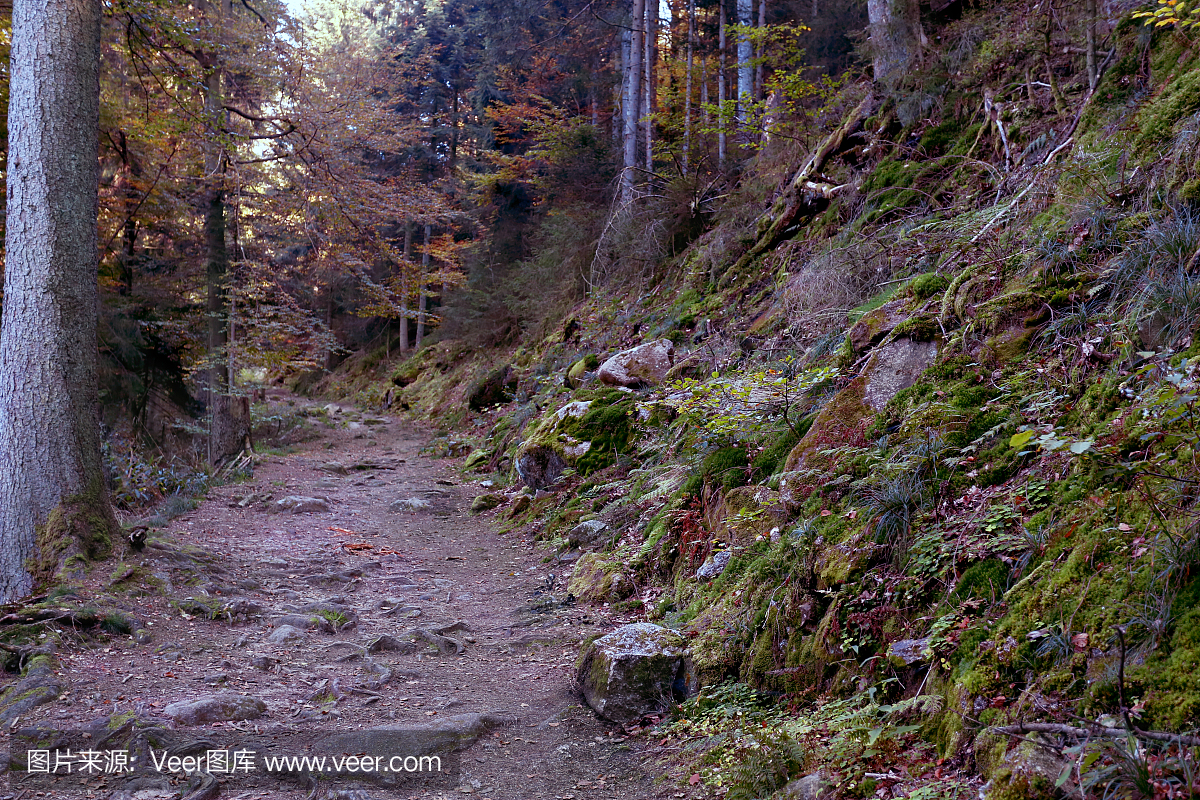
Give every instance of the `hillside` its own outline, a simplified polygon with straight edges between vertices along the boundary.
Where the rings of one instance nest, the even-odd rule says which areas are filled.
[[[1145,26],[1122,5],[1090,68],[1080,47],[1050,38],[1040,5],[1000,3],[925,18],[930,47],[903,83],[888,87],[848,74],[809,124],[820,127],[807,146],[781,137],[767,144],[688,244],[645,269],[617,270],[566,313],[500,347],[449,333],[404,361],[378,352],[351,357],[318,391],[373,407],[403,408],[443,429],[433,446],[505,491],[481,503],[503,528],[533,531],[549,555],[574,561],[568,591],[582,604],[608,604],[684,634],[692,696],[659,726],[666,780],[710,798],[810,797],[824,782],[837,797],[1180,797],[1196,795],[1200,597],[1195,334],[1200,318],[1200,51],[1191,28]],[[644,348],[624,377],[606,360],[635,346]],[[577,527],[590,519],[606,526],[590,541]]]

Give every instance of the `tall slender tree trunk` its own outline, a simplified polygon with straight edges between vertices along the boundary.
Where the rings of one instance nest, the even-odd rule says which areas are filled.
[[[399,346],[401,353],[406,353],[409,349],[408,318],[408,300],[409,292],[408,279],[410,272],[413,226],[412,221],[406,221],[404,231],[403,254],[403,260],[400,267],[401,275],[400,339]]]
[[[632,29],[629,33],[629,57],[626,62],[626,86],[623,101],[623,170],[621,178],[622,196],[623,204],[628,205],[633,202],[635,175],[638,163],[638,114],[640,107],[643,43],[642,28],[644,21],[646,0],[632,0],[631,23]]]
[[[753,47],[748,29],[753,25],[753,15],[752,0],[736,0],[736,10],[740,29],[738,33],[736,53],[738,78],[737,85],[737,120],[744,125],[748,120],[749,107],[752,101],[754,93]]]
[[[653,143],[654,123],[653,116],[656,109],[656,96],[657,80],[656,76],[659,5],[659,0],[645,0],[645,24],[643,66],[643,90],[642,109],[643,143],[645,151],[645,165],[648,179],[653,173]]]
[[[1098,12],[1097,7],[1097,0],[1085,0],[1086,50],[1086,67],[1090,91],[1094,91],[1098,82],[1098,74],[1096,54],[1096,32]]]
[[[755,100],[760,101],[765,100],[765,86],[764,40],[760,38],[755,56],[756,60],[755,73],[755,90],[754,94]],[[767,0],[758,0],[758,28],[761,36],[765,31],[767,24]]]
[[[688,0],[687,9],[687,33],[685,87],[684,132],[681,163],[682,171],[685,175],[688,173],[692,134],[692,109],[695,42],[696,35],[695,20],[695,0]]]
[[[226,207],[224,184],[227,163],[225,149],[219,134],[226,126],[227,113],[224,108],[223,89],[223,65],[218,55],[204,52],[199,59],[205,74],[205,118],[210,132],[205,147],[205,189],[203,210],[206,250],[206,277],[208,330],[207,343],[209,363],[207,382],[209,421],[209,462],[217,464],[251,446],[249,406],[248,398],[235,397],[228,350],[230,305]],[[231,16],[231,0],[219,0],[219,4],[204,1],[200,6],[212,25],[219,29]]]
[[[718,25],[718,46],[719,50],[718,79],[718,105],[720,110],[718,120],[718,164],[720,169],[724,169],[726,162],[727,138],[726,130],[727,120],[726,110],[727,92],[726,39],[726,16],[725,0],[719,0],[718,7],[719,20]]]
[[[897,84],[918,61],[923,38],[917,0],[868,0],[867,4],[870,27],[870,44],[873,55],[874,77],[877,82],[889,86]]]
[[[430,261],[431,223],[426,223],[424,227],[424,246],[422,255],[420,276],[417,284],[419,293],[415,347],[419,349],[425,334],[425,317],[427,309],[427,296],[425,284],[429,269]]]
[[[8,602],[30,594],[38,580],[49,578],[60,567],[56,559],[76,553],[103,557],[117,528],[108,497],[102,465],[98,389],[97,308],[97,236],[100,4],[89,0],[17,0],[13,9],[8,146],[8,191],[3,309],[0,327],[0,600]]]

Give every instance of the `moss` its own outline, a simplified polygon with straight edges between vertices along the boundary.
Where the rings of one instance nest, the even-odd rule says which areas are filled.
[[[971,566],[963,574],[953,594],[956,599],[963,600],[975,598],[993,601],[997,600],[1005,593],[1011,572],[1010,568],[998,559],[987,559]]]
[[[730,489],[746,485],[749,479],[750,464],[745,449],[741,447],[725,447],[717,450],[704,459],[700,473],[714,485]]]
[[[938,338],[940,330],[935,319],[927,317],[912,317],[897,325],[892,334],[898,337],[908,337],[917,341],[932,341]]]
[[[63,499],[50,513],[45,523],[35,530],[35,553],[26,566],[37,585],[61,581],[62,575],[75,565],[104,559],[111,553],[113,537],[120,530],[103,487],[98,485],[87,492]]]
[[[762,480],[781,471],[790,452],[811,427],[813,423],[813,416],[808,416],[799,421],[795,429],[787,429],[775,436],[773,440],[751,463],[754,479]]]
[[[1144,106],[1137,116],[1137,122],[1139,133],[1134,142],[1135,151],[1148,149],[1170,136],[1176,123],[1200,109],[1200,69],[1191,69],[1168,83],[1159,96]]]
[[[929,272],[917,276],[908,284],[908,288],[917,300],[924,300],[936,294],[943,293],[949,285],[949,279],[936,272]]]

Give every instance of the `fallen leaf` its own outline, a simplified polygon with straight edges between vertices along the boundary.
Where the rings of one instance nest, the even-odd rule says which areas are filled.
[[[1083,652],[1087,649],[1089,642],[1089,634],[1085,633],[1079,633],[1072,636],[1070,641],[1074,649],[1078,652]]]
[[[701,776],[697,773],[693,773],[689,779],[689,784],[693,786],[697,785],[701,780]]]
[[[1126,523],[1123,522],[1118,525],[1118,528],[1120,531],[1127,532],[1132,530],[1132,527]]]

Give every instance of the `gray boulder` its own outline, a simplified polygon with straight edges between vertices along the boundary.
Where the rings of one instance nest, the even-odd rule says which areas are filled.
[[[837,787],[825,773],[818,772],[790,781],[780,792],[778,796],[782,800],[823,800],[833,796]]]
[[[909,666],[927,661],[929,656],[926,652],[932,637],[926,637],[918,639],[908,639],[895,642],[888,648],[888,655],[893,664],[897,666]]]
[[[585,548],[598,544],[608,537],[608,525],[600,520],[587,520],[576,525],[568,534],[568,542],[572,547]]]
[[[722,574],[730,562],[731,554],[729,550],[723,550],[714,553],[707,558],[697,571],[696,576],[697,580],[710,580]]]
[[[674,364],[675,358],[674,344],[665,338],[616,353],[600,366],[597,374],[600,381],[606,384],[636,389],[661,384]]]
[[[525,446],[516,458],[515,466],[519,476],[526,485],[535,490],[547,489],[557,481],[567,466],[566,460],[553,448],[545,445]]]
[[[304,630],[288,624],[283,624],[276,628],[268,637],[268,642],[275,644],[285,644],[305,638]]]
[[[300,630],[318,629],[327,633],[334,633],[334,627],[328,620],[321,616],[316,615],[288,614],[277,619],[274,623],[277,629],[287,626]]]
[[[296,496],[289,496],[275,502],[275,509],[281,512],[300,513],[325,512],[330,511],[330,502],[324,498]]]
[[[189,725],[197,725],[223,721],[250,720],[259,718],[266,713],[267,707],[263,700],[230,692],[172,703],[163,710],[166,715],[178,724]]]
[[[921,374],[936,360],[938,353],[938,343],[930,341],[918,341],[905,337],[893,340],[875,351],[866,370],[868,378],[863,397],[863,403],[876,412],[881,412],[890,400],[899,392],[914,385]]]
[[[644,715],[665,712],[681,690],[685,642],[677,632],[649,623],[636,623],[623,626],[591,643],[584,652],[578,672],[578,683],[586,701],[600,716],[620,724],[631,723]]]

